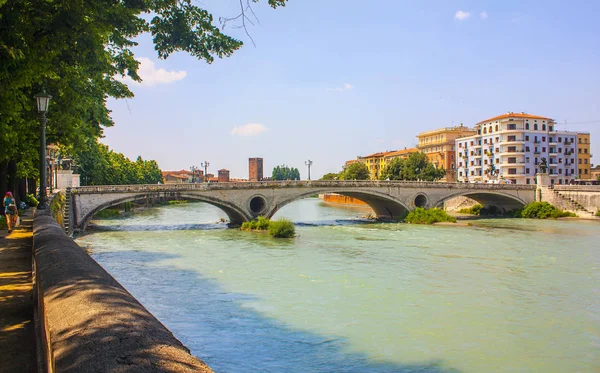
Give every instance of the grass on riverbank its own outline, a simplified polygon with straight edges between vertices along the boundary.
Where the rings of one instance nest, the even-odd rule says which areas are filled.
[[[456,218],[451,216],[447,214],[445,210],[436,208],[426,209],[419,207],[413,211],[409,213],[405,219],[406,222],[412,224],[433,224],[439,222],[449,222],[456,223]]]
[[[295,233],[295,228],[293,224],[290,220],[286,219],[279,219],[275,221],[268,219],[263,216],[259,216],[257,219],[243,223],[240,230],[253,231],[266,231],[272,236],[278,238],[287,238],[294,237]]]

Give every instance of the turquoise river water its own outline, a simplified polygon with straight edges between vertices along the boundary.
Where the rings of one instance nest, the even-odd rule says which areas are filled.
[[[600,224],[586,220],[538,221],[515,219],[473,221],[474,226],[418,226],[399,223],[368,223],[360,219],[368,210],[328,205],[317,199],[305,199],[284,207],[275,217],[287,217],[297,223],[297,238],[277,240],[265,234],[245,232],[215,222],[226,215],[216,208],[202,203],[169,206],[141,211],[126,219],[95,221],[99,228],[76,240],[108,271],[170,329],[195,354],[219,373],[274,372],[600,372]]]

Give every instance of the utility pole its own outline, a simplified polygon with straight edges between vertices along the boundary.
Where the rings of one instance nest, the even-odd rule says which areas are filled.
[[[204,169],[204,175],[205,181],[208,181],[207,174],[207,169],[209,165],[209,162],[207,161],[205,161],[201,163],[201,167],[205,168]]]
[[[311,180],[310,177],[310,170],[311,166],[313,163],[310,159],[309,160],[305,162],[305,165],[309,166],[308,167],[308,178],[309,182]]]

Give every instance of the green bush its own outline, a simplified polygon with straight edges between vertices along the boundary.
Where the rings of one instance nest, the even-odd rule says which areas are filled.
[[[598,209],[595,215],[598,217],[600,217],[600,209]]]
[[[484,207],[480,204],[476,204],[470,208],[464,208],[459,210],[459,213],[462,213],[476,215],[480,215],[483,208]]]
[[[62,192],[58,192],[52,199],[50,203],[50,208],[52,215],[56,222],[63,226],[64,215],[64,208],[66,204],[66,197]]]
[[[127,201],[122,204],[124,211],[127,212],[131,211],[133,208],[133,203],[131,201]]]
[[[269,234],[274,237],[279,238],[289,238],[294,237],[295,233],[295,229],[294,225],[290,220],[286,219],[278,219],[278,220],[270,222],[268,229]]]
[[[168,204],[170,205],[174,205],[185,204],[189,202],[186,200],[172,200],[167,202],[169,203]]]
[[[119,209],[109,208],[110,209],[105,209],[98,212],[94,215],[95,220],[96,219],[109,219],[116,218],[120,216],[120,212]]]
[[[27,194],[26,197],[26,202],[28,206],[35,207],[39,204],[39,202],[33,194]]]
[[[0,218],[0,229],[7,229],[6,217],[3,215],[1,215]]]
[[[547,202],[534,202],[525,206],[521,213],[522,218],[527,218],[546,219],[550,218],[571,217],[577,216],[573,213],[560,210],[551,204]]]
[[[445,210],[439,209],[438,208],[426,209],[420,207],[409,213],[405,220],[407,222],[413,224],[432,224],[438,222],[456,222],[456,218],[448,215]]]

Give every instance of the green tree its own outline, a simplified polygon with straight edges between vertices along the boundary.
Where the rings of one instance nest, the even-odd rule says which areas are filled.
[[[340,173],[328,173],[324,175],[323,175],[321,179],[319,180],[336,180],[340,179]]]
[[[273,169],[272,176],[272,180],[300,180],[300,174],[298,169],[289,167],[285,165],[277,166]]]
[[[77,0],[0,0],[0,134],[0,195],[8,188],[14,189],[19,177],[37,177],[39,128],[33,95],[45,87],[53,97],[48,116],[47,143],[58,143],[80,151],[89,146],[89,140],[95,140],[102,136],[103,128],[114,125],[106,104],[108,98],[133,98],[133,93],[117,78],[127,76],[136,81],[141,80],[137,73],[139,62],[135,59],[132,49],[137,45],[136,38],[143,33],[150,33],[159,58],[165,59],[175,52],[184,52],[211,64],[215,57],[228,57],[242,46],[242,42],[221,32],[210,13],[196,5],[195,0],[103,0],[85,1]],[[273,8],[285,6],[286,0],[265,0]],[[242,17],[233,17],[230,21],[237,19],[245,25],[247,6],[242,4]]]
[[[343,180],[370,180],[370,173],[368,167],[364,163],[360,162],[356,162],[348,166],[343,173]]]
[[[434,181],[441,178],[445,175],[444,169],[439,169],[429,162],[427,157],[424,153],[419,152],[411,154],[407,159],[394,158],[384,170],[380,178],[383,180],[402,180],[415,181],[419,180],[426,181]]]

